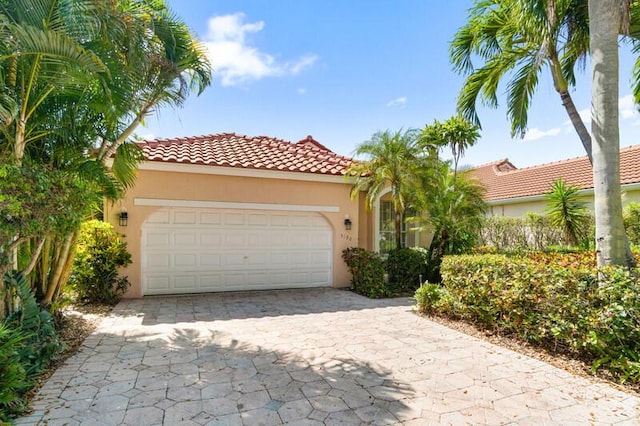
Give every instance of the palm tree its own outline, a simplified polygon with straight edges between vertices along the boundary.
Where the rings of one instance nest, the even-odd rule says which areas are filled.
[[[569,91],[575,84],[574,68],[586,55],[589,47],[588,14],[586,2],[582,0],[476,0],[469,14],[468,22],[456,33],[450,48],[451,59],[456,70],[468,76],[458,98],[458,109],[464,118],[478,124],[477,105],[479,101],[494,108],[498,105],[497,91],[500,81],[508,78],[507,89],[507,114],[511,123],[512,135],[522,137],[526,134],[529,104],[543,70],[549,69],[555,89],[561,100],[590,160],[592,156],[590,134],[579,115]],[[483,65],[479,67],[474,66],[474,60],[480,60]]]
[[[357,178],[351,192],[351,198],[355,199],[362,191],[366,191],[366,204],[369,209],[373,208],[377,199],[385,188],[390,188],[394,212],[394,227],[396,248],[402,247],[402,224],[403,216],[408,206],[415,200],[422,166],[421,151],[417,144],[418,133],[415,129],[393,132],[388,130],[375,133],[371,139],[360,144],[355,151],[355,156],[365,156],[365,161],[354,161],[347,174]]]
[[[548,203],[546,211],[553,225],[562,229],[566,239],[570,245],[577,246],[582,238],[585,236],[585,230],[589,215],[584,203],[580,201],[578,197],[579,189],[573,185],[568,185],[561,179],[553,183],[550,193],[545,196]]]
[[[421,146],[428,152],[435,153],[439,147],[449,146],[452,154],[454,167],[454,177],[457,175],[459,160],[464,155],[465,151],[476,143],[479,137],[479,126],[473,124],[460,116],[453,116],[442,123],[437,120],[431,125],[427,125],[422,131],[419,141]]]
[[[592,104],[593,166],[596,227],[596,247],[598,258],[598,265],[609,265],[614,264],[631,266],[635,263],[630,251],[623,220],[620,184],[619,155],[618,84],[619,75],[618,54],[618,36],[624,20],[623,10],[629,11],[629,0],[589,0],[589,15],[590,45],[592,69]]]
[[[433,232],[433,238],[429,248],[430,282],[439,282],[439,266],[443,256],[450,254],[458,254],[470,249],[473,245],[485,214],[486,204],[483,198],[485,189],[476,181],[468,178],[465,173],[461,173],[456,176],[446,162],[441,162],[422,183],[423,189],[418,207],[423,214],[426,223]]]
[[[74,6],[54,0],[0,0],[0,143],[0,154],[19,166],[26,160],[44,165],[52,171],[63,170],[77,180],[79,184],[93,195],[117,199],[125,188],[133,183],[135,167],[141,155],[129,139],[133,131],[149,113],[161,104],[180,105],[191,91],[199,93],[211,82],[211,69],[202,45],[192,36],[183,22],[170,12],[164,1],[150,0],[107,2],[96,0],[77,2]],[[24,271],[36,268],[46,302],[51,302],[68,274],[73,255],[76,232],[70,229],[59,235],[52,229],[49,235],[15,235],[14,242],[35,238],[35,242],[25,244],[24,249],[32,249]],[[33,263],[40,255],[40,264]]]

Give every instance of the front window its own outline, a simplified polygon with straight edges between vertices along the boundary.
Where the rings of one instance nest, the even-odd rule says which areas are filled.
[[[380,213],[379,234],[380,242],[379,240],[380,253],[383,255],[396,248],[395,235],[395,210],[392,201],[380,201]],[[415,233],[410,231],[410,225],[405,221],[405,217],[410,217],[414,214],[409,210],[403,215],[401,222],[401,237],[402,247],[409,247],[415,245]]]

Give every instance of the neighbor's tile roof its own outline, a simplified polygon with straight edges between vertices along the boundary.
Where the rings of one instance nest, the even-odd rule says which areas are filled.
[[[229,133],[190,137],[151,140],[138,143],[146,159],[152,161],[205,165],[225,167],[311,173],[330,175],[344,175],[352,160],[350,158],[338,155],[316,141],[310,136],[296,143],[289,142],[276,138],[260,136],[254,137]]]
[[[479,166],[469,171],[470,175],[477,178],[485,185],[487,190],[485,199],[489,201],[539,195],[548,193],[554,181],[560,179],[581,189],[593,188],[592,168],[586,156],[526,168],[518,169],[505,159]],[[620,156],[621,184],[640,183],[640,144],[620,149]]]

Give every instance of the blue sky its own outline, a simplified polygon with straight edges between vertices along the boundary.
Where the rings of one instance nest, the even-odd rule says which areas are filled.
[[[453,71],[448,56],[449,43],[458,28],[464,24],[472,0],[456,0],[439,7],[440,2],[420,0],[321,1],[317,0],[168,0],[169,5],[192,29],[207,46],[215,71],[213,84],[199,97],[192,96],[181,109],[164,108],[149,118],[136,134],[145,138],[177,137],[229,132],[241,134],[271,136],[295,142],[309,135],[339,154],[351,155],[356,146],[378,130],[422,127],[436,119],[443,120],[455,114],[456,97],[464,79]],[[511,138],[502,95],[498,110],[481,108],[482,136],[477,145],[468,150],[461,164],[477,165],[508,157],[518,168],[585,155],[550,80],[545,75],[534,98],[529,117],[529,131],[524,140]],[[623,48],[621,52],[620,117],[621,147],[639,143],[640,116],[635,110],[628,86],[633,57]],[[578,109],[588,118],[590,101],[589,67],[580,77],[573,95]]]

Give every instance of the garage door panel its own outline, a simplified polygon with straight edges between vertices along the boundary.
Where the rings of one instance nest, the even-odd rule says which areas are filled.
[[[169,245],[170,239],[170,231],[157,231],[155,232],[151,232],[146,235],[146,238],[143,239],[145,244],[147,248],[153,248],[158,247],[163,248]]]
[[[164,254],[148,253],[143,259],[143,263],[147,268],[170,267],[170,255]]]
[[[143,225],[142,270],[144,294],[165,294],[323,286],[330,286],[332,274],[332,228],[318,213],[302,212],[282,212],[239,210],[167,208],[153,214]]]
[[[153,292],[157,291],[168,290],[170,289],[170,278],[167,276],[155,276],[151,275],[146,277],[148,289]]]
[[[269,223],[269,219],[268,214],[261,213],[257,214],[248,214],[248,225],[253,226],[266,227]]]
[[[197,256],[194,252],[194,254],[174,254],[174,266],[179,267],[189,267],[193,268],[197,266]]]
[[[220,247],[221,237],[220,232],[204,232],[200,234],[200,246],[203,248],[216,248]]]
[[[246,234],[242,232],[233,231],[224,235],[224,240],[226,248],[244,248],[246,245]]]
[[[221,265],[221,255],[219,254],[200,254],[200,266],[203,267],[217,267]]]
[[[174,224],[188,224],[195,225],[197,222],[196,218],[197,218],[197,211],[175,211],[173,221]]]
[[[197,277],[193,275],[176,275],[174,278],[174,286],[176,290],[189,290],[197,288]]]
[[[203,225],[219,225],[222,223],[221,218],[222,215],[220,213],[202,212],[200,214],[200,224]]]
[[[197,239],[196,230],[192,230],[190,231],[186,231],[173,234],[174,247],[179,249],[184,247],[188,248],[195,247]]]
[[[224,224],[233,226],[244,225],[245,223],[245,214],[241,213],[228,213],[224,214]]]

